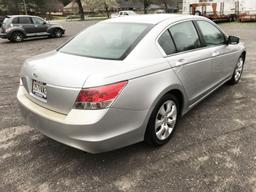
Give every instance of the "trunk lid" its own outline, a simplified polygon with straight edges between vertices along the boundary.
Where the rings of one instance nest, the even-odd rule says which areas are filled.
[[[23,66],[21,72],[22,81],[24,86],[27,91],[27,96],[34,102],[46,108],[60,113],[67,114],[71,110],[76,99],[87,78],[94,73],[103,72],[108,70],[117,68],[121,62],[117,61],[105,60],[89,58],[52,51],[48,53],[37,56],[27,60],[26,61]],[[33,81],[43,83],[46,88],[47,95],[46,99],[38,97],[35,93],[35,88],[32,90]]]

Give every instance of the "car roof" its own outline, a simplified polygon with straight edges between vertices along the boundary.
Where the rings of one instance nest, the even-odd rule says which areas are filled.
[[[6,17],[12,18],[17,17],[35,17],[37,16],[29,15],[7,15]]]
[[[181,20],[192,18],[202,18],[198,16],[187,15],[175,14],[148,14],[146,15],[134,15],[125,17],[121,17],[110,19],[103,21],[104,22],[108,22],[113,23],[117,22],[124,23],[139,23],[154,24],[152,25],[157,24],[168,19],[173,21],[174,22]]]

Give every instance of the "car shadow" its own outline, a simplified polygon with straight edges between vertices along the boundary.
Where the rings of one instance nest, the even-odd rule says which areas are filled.
[[[35,41],[47,40],[45,39],[51,40],[56,39],[54,40],[66,39],[70,37],[66,35],[64,36],[63,36],[60,38],[56,38],[44,36],[38,37],[33,37],[24,39],[22,42],[12,42],[6,39],[2,39],[2,42],[0,43],[5,44],[23,44]]]

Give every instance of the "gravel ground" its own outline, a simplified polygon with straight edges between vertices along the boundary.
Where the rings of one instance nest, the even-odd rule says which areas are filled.
[[[67,30],[66,36],[60,39],[44,39],[30,40],[16,44],[0,39],[0,170],[0,191],[12,192],[17,191],[138,191],[204,191],[256,192],[256,93],[256,41],[255,37],[256,29],[256,23],[229,23],[220,25],[229,33],[240,36],[245,43],[248,51],[244,74],[240,84],[232,87],[225,85],[193,109],[182,119],[172,140],[164,146],[158,149],[154,149],[141,143],[111,152],[95,155],[90,154],[65,146],[46,137],[26,125],[21,117],[16,99],[16,94],[19,78],[19,72],[23,61],[31,56],[54,49],[84,28],[94,23],[95,22],[62,22]]]

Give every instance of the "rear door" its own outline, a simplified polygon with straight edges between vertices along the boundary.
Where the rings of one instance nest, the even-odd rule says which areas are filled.
[[[34,33],[34,25],[33,25],[31,17],[27,17],[26,16],[22,17],[18,17],[18,25],[22,27],[25,31],[27,34],[27,35],[31,35],[29,34]]]
[[[159,44],[163,50],[167,60],[173,68],[182,83],[191,104],[193,103],[205,94],[212,87],[213,81],[211,74],[211,55],[204,49],[199,36],[195,27],[192,21],[186,21],[174,25],[164,32],[158,40]]]
[[[48,25],[47,22],[42,19],[38,17],[32,17],[32,20],[35,28],[35,32],[38,33],[43,33],[47,32]]]

